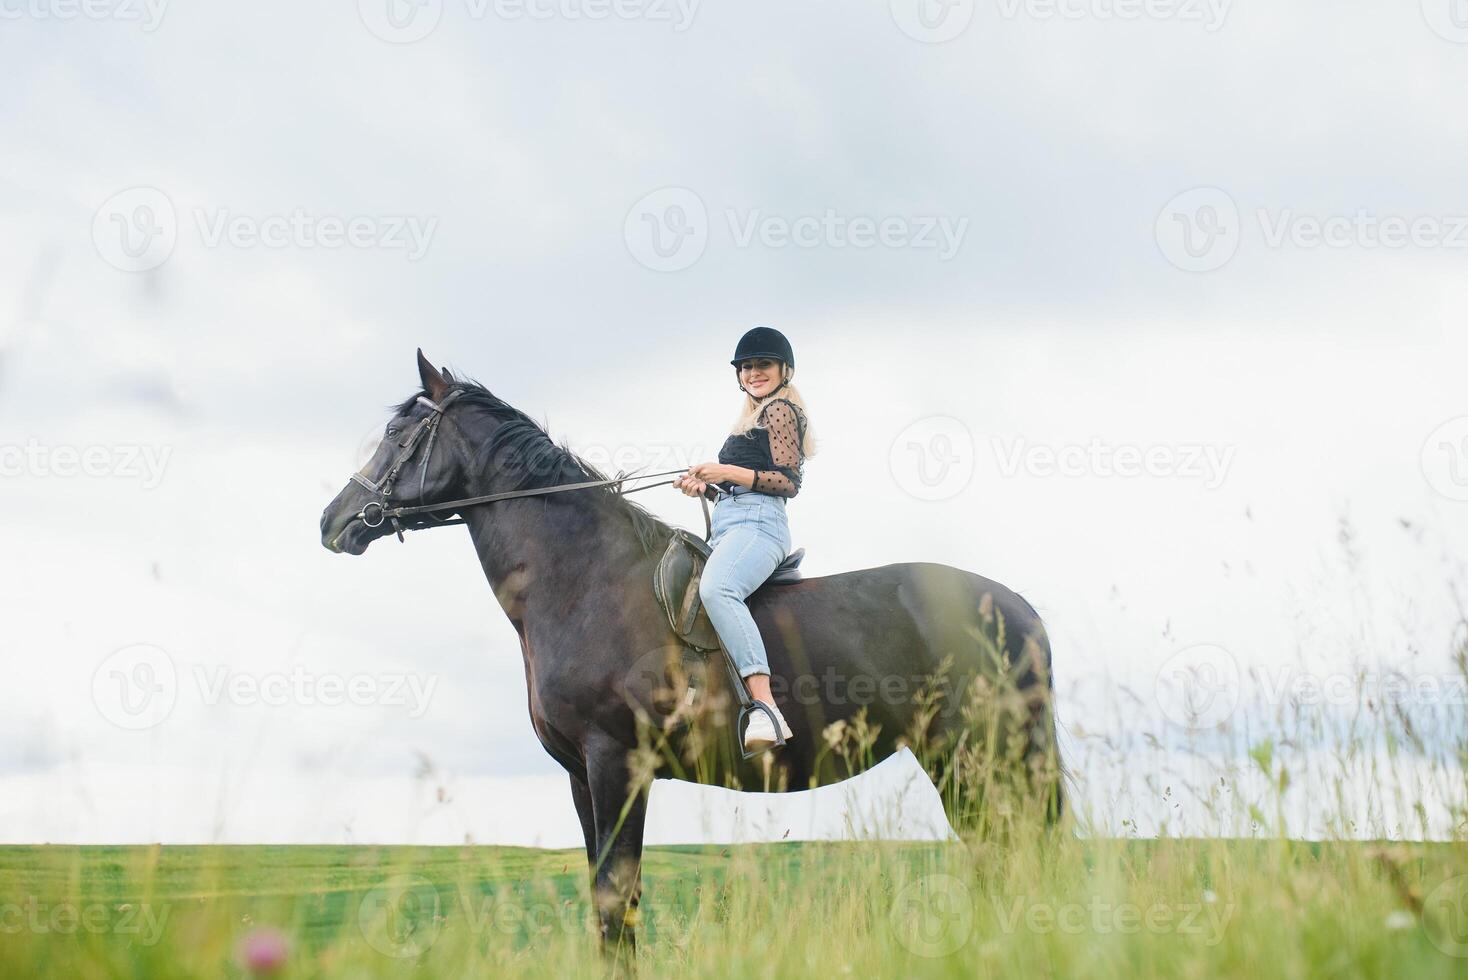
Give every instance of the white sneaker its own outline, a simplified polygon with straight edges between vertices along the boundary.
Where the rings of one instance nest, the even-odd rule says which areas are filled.
[[[776,743],[774,726],[766,712],[757,709],[751,712],[744,736],[744,745],[747,750],[755,750],[764,749]],[[770,705],[779,723],[781,736],[788,741],[792,736],[791,730],[777,707]]]

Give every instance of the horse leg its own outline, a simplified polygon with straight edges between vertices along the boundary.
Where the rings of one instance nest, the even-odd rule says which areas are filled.
[[[573,800],[582,828],[589,869],[594,869],[596,853],[596,841],[593,803],[590,789],[584,777],[573,774],[569,776]],[[594,889],[594,876],[592,882]]]
[[[640,868],[645,823],[647,794],[645,787],[629,787],[629,773],[626,746],[593,733],[596,744],[587,746],[588,785],[592,802],[596,854],[593,866],[593,889],[599,917],[602,949],[615,966],[635,970],[635,930],[641,891]]]
[[[588,865],[589,893],[593,906],[597,905],[597,840],[592,793],[585,776],[570,774],[570,781],[572,796],[582,828]],[[604,931],[599,925],[599,934],[604,935]],[[602,943],[605,952],[605,939]]]

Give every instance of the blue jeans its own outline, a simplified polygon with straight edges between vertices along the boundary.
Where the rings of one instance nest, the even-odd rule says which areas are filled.
[[[783,497],[754,492],[719,499],[712,514],[711,554],[706,563],[700,583],[700,597],[725,649],[730,653],[741,677],[770,673],[764,644],[745,599],[758,588],[790,552],[792,541]]]

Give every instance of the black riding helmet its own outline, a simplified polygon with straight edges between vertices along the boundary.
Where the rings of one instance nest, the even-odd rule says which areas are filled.
[[[740,362],[754,358],[765,357],[777,360],[789,365],[793,372],[795,365],[792,347],[786,337],[779,331],[771,327],[760,326],[747,331],[741,338],[737,345],[734,357],[731,362],[738,378]],[[771,392],[771,396],[786,385],[786,380],[782,377],[781,383]],[[740,383],[741,391],[745,390]]]
[[[760,326],[747,331],[738,342],[732,364],[737,368],[741,361],[759,357],[768,357],[782,361],[794,368],[795,364],[791,345],[782,333],[773,328]]]

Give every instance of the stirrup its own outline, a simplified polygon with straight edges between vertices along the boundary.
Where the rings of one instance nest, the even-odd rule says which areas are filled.
[[[736,726],[736,732],[743,757],[746,760],[788,744],[782,733],[779,719],[772,708],[757,699],[751,697],[748,704],[742,706]],[[768,746],[751,750],[744,743],[743,734],[748,717],[755,710],[763,711],[770,719],[776,740]],[[743,684],[741,679],[741,689]]]

